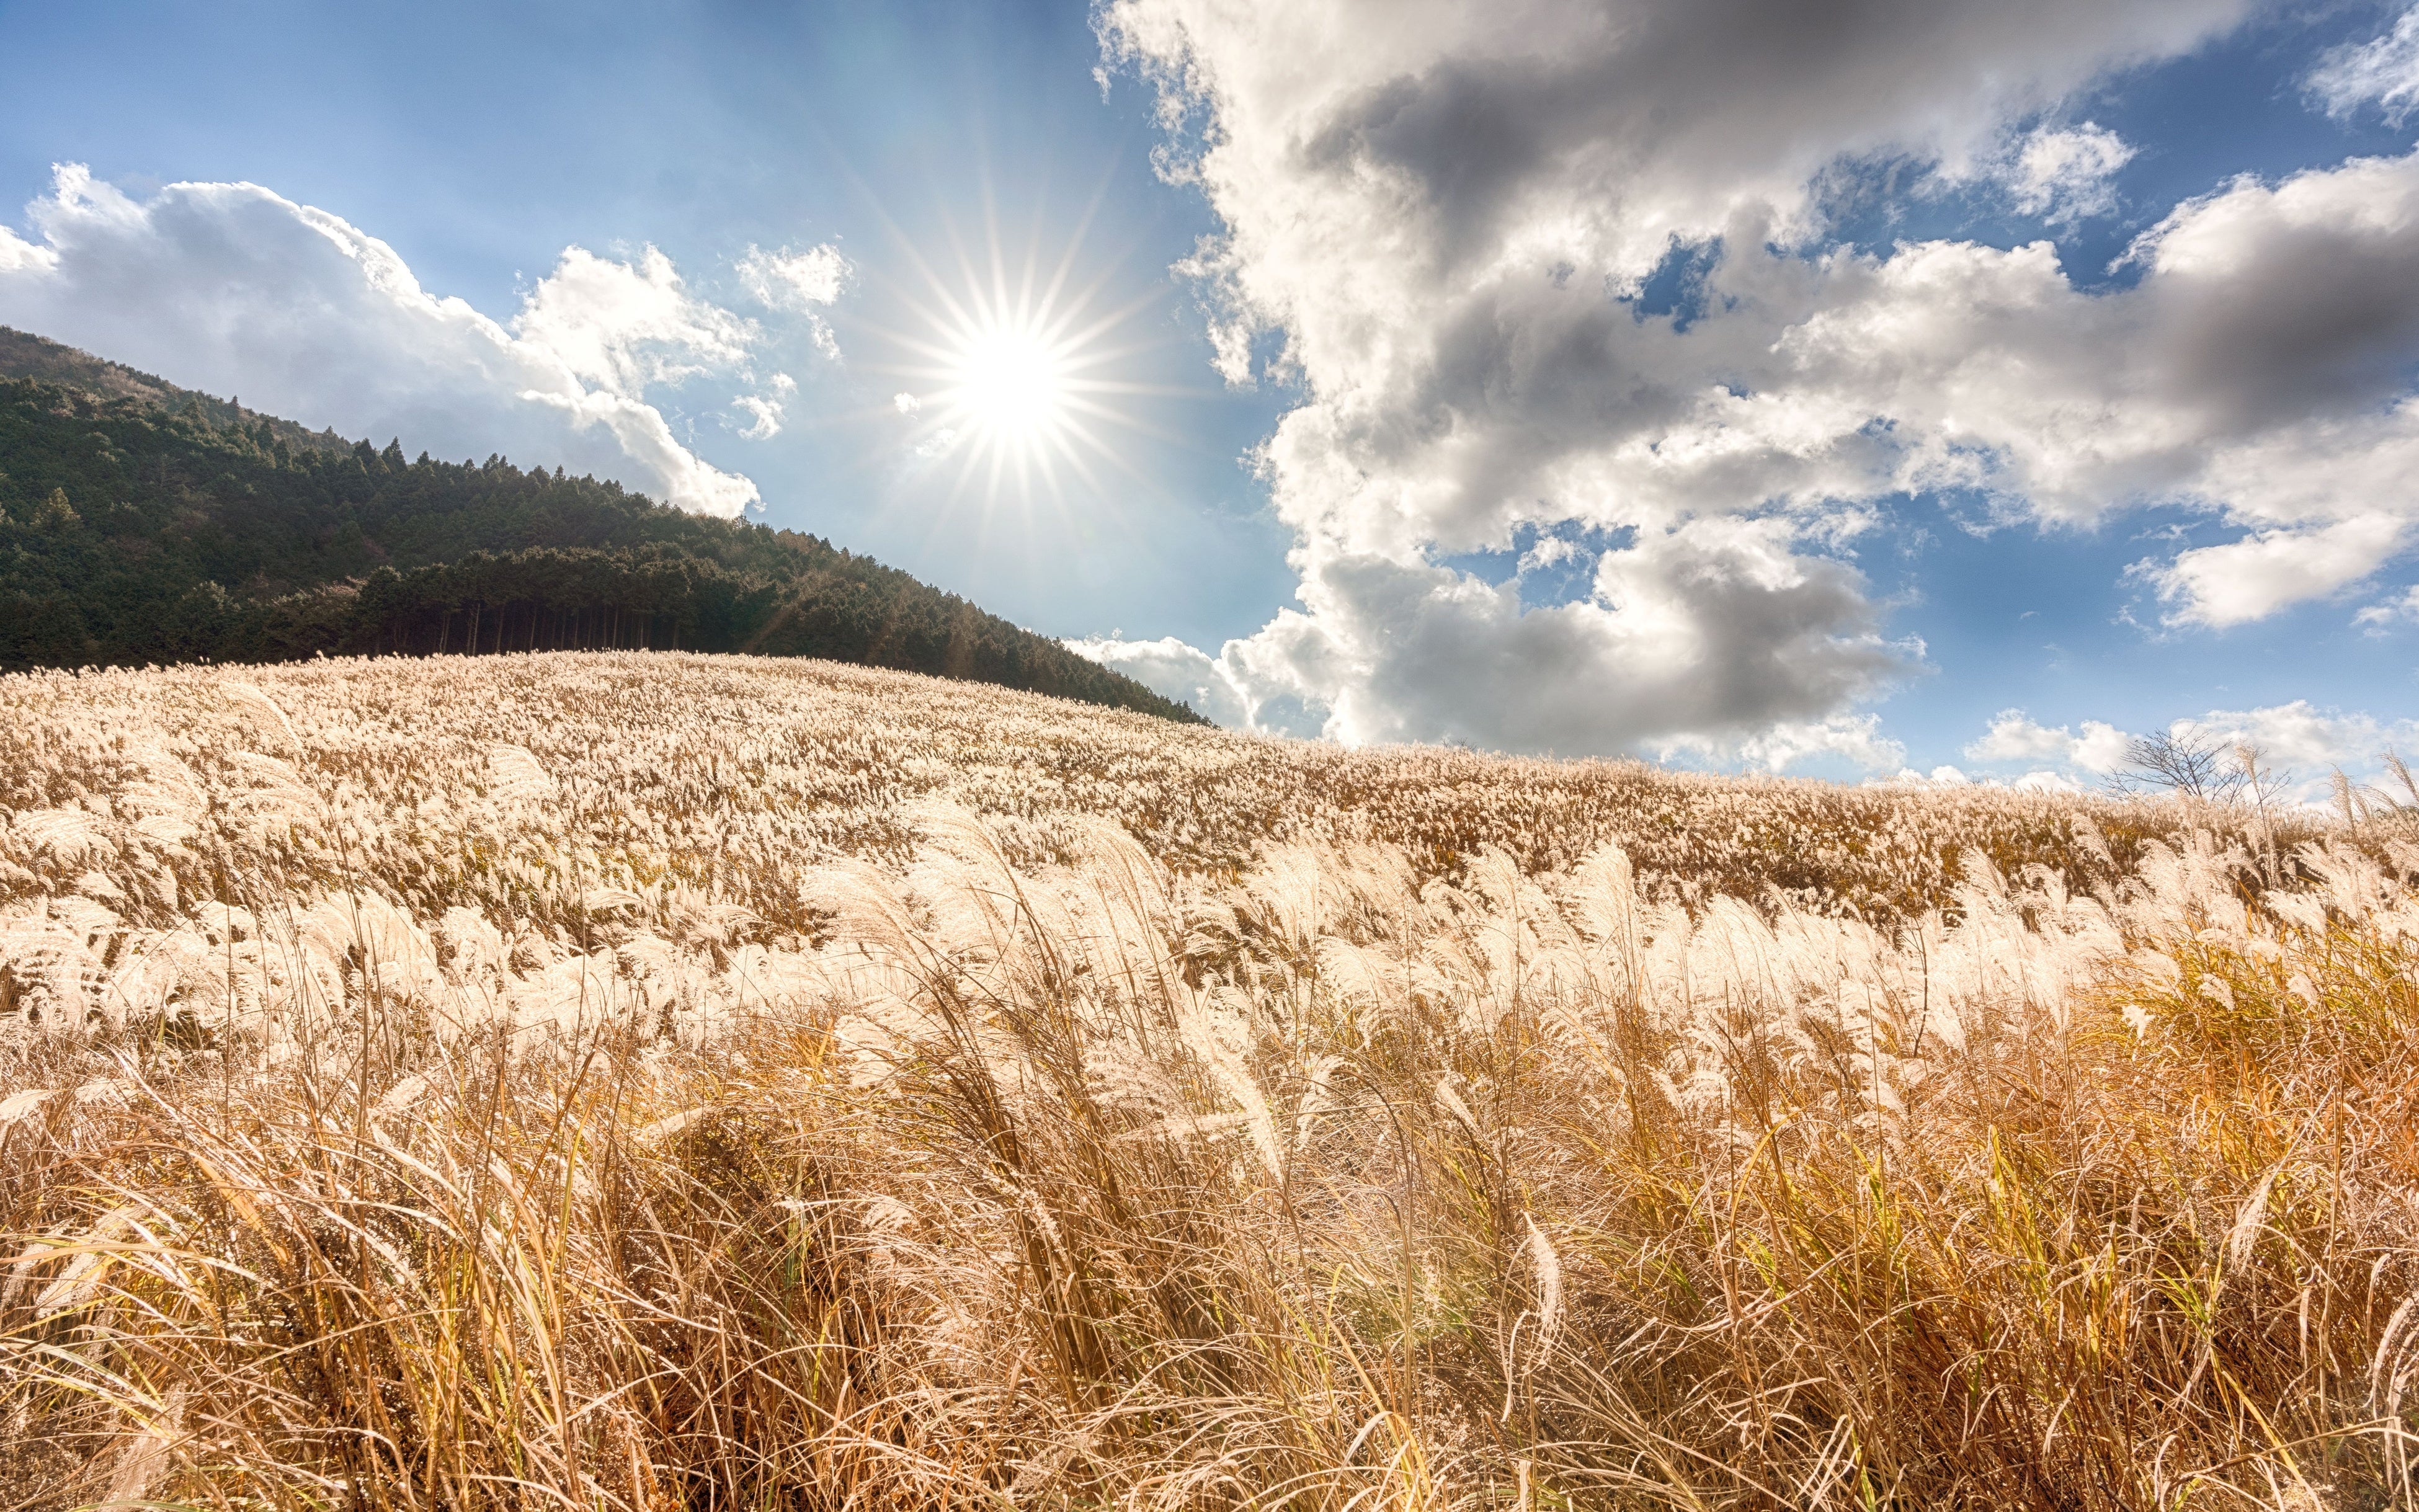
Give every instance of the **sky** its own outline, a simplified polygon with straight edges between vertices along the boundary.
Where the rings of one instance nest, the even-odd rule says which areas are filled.
[[[672,504],[825,535],[1071,643],[1240,729],[1865,778],[2091,785],[2121,763],[2126,735],[2174,728],[2257,743],[2311,790],[2419,737],[2419,10],[2399,4],[1931,0],[1116,0],[1067,3],[82,6],[0,4],[0,320],[300,421],[456,459],[489,455],[617,477]]]

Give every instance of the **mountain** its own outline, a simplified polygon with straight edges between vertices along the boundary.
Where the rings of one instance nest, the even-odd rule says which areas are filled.
[[[0,670],[201,660],[266,662],[329,654],[439,654],[618,646],[815,656],[995,684],[1198,723],[1193,710],[958,597],[810,534],[683,514],[608,481],[517,468],[500,457],[455,465],[308,429],[29,334],[0,328]]]
[[[290,447],[335,452],[348,451],[354,443],[331,430],[314,432],[295,423],[245,409],[237,401],[225,400],[174,385],[161,378],[36,335],[0,325],[0,377],[35,379],[112,399],[132,399],[154,408],[189,412],[205,418],[217,429],[268,424],[273,437]]]

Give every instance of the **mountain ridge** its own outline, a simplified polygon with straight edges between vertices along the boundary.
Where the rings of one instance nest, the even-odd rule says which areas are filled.
[[[243,407],[238,399],[225,399],[177,385],[160,377],[35,334],[0,324],[0,378],[29,378],[66,388],[79,388],[101,397],[131,399],[168,411],[199,413],[220,427],[264,423],[289,446],[309,446],[331,452],[349,450],[353,442],[329,428],[315,433],[300,424]]]
[[[517,468],[498,455],[480,464],[406,459],[398,439],[380,448],[256,411],[33,334],[0,327],[0,670],[199,660],[268,662],[326,655],[663,646],[826,658],[995,684],[1191,722],[1206,722],[1190,708],[957,596],[809,533],[685,514],[608,480]]]

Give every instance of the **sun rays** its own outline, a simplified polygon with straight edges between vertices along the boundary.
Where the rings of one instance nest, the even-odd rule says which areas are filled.
[[[867,369],[899,387],[889,405],[914,421],[908,441],[917,464],[942,473],[951,505],[972,499],[980,506],[1065,504],[1073,484],[1097,493],[1110,473],[1147,488],[1150,482],[1119,443],[1143,436],[1167,436],[1141,411],[1143,400],[1196,394],[1195,390],[1146,380],[1144,357],[1167,340],[1140,332],[1138,317],[1167,298],[1162,281],[1118,286],[1124,258],[1086,248],[1091,209],[1073,222],[1055,256],[1045,255],[1045,222],[1039,213],[1020,255],[1005,245],[996,207],[985,203],[980,239],[972,245],[949,224],[940,256],[900,235],[908,279],[897,288],[894,318],[871,332],[894,356]]]

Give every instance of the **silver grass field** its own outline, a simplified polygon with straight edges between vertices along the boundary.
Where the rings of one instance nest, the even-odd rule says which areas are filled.
[[[571,654],[0,678],[0,1505],[342,1508],[1601,1508],[2387,1509],[2419,1498],[2419,823],[2355,793],[2336,818],[1972,789],[1847,788],[1421,749],[1365,752],[1232,735],[980,687],[824,664],[660,654]]]

